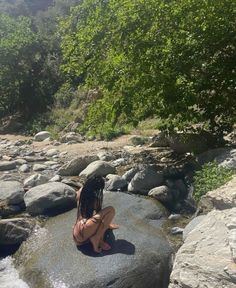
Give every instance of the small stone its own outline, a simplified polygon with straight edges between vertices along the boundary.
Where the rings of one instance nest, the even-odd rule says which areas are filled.
[[[170,220],[179,220],[182,216],[179,214],[172,214],[167,218]]]
[[[59,151],[56,149],[51,149],[46,152],[46,156],[51,157],[58,154]]]
[[[171,229],[171,233],[174,235],[178,234],[182,234],[184,229],[179,227],[172,227]]]
[[[29,165],[25,164],[24,164],[19,167],[19,171],[25,173],[30,171],[30,169]]]
[[[48,167],[46,165],[42,164],[34,164],[33,169],[33,171],[42,171],[47,169]]]

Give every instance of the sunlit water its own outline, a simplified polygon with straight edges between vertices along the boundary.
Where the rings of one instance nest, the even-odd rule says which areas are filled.
[[[3,288],[29,288],[29,287],[24,281],[19,278],[19,274],[17,270],[16,270],[14,266],[13,260],[10,256],[0,260],[0,287]]]
[[[10,256],[8,256],[8,257],[0,259],[0,288],[31,288],[28,284],[21,279],[20,278],[19,274],[14,264],[14,259]],[[29,240],[29,245],[25,244],[23,244],[29,246],[27,250],[27,254],[24,254],[23,257],[26,258],[30,256],[31,252],[44,246],[45,242],[48,236],[48,232],[45,228],[41,228],[37,227],[32,235]],[[50,286],[50,288],[69,288],[66,284],[61,281],[56,279],[51,275],[49,278]],[[32,285],[38,286],[36,282]]]

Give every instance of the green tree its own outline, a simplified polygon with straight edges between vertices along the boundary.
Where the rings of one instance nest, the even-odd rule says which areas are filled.
[[[221,132],[230,127],[235,120],[236,99],[235,94],[236,73],[235,69],[236,55],[236,2],[232,0],[201,0],[174,0],[170,1],[158,0],[109,0],[84,0],[80,5],[72,9],[71,16],[61,23],[62,45],[62,50],[64,58],[63,69],[69,77],[77,77],[84,80],[88,88],[96,88],[103,92],[103,98],[96,101],[91,107],[85,125],[92,127],[109,123],[113,125],[118,122],[136,122],[150,116],[157,116],[162,118],[169,127],[177,126],[182,127],[195,123],[204,122],[214,132]]]
[[[44,111],[47,107],[47,106],[52,104],[52,96],[58,88],[58,82],[57,75],[54,71],[53,60],[49,59],[44,46],[39,40],[36,34],[32,31],[31,20],[26,17],[20,16],[16,19],[0,13],[0,116],[11,114],[17,111],[23,112],[26,118],[31,116],[38,112]]]

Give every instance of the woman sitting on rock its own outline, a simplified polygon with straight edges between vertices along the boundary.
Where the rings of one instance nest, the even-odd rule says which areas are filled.
[[[104,241],[104,234],[107,229],[116,229],[120,226],[111,223],[113,218],[114,218],[115,212],[114,208],[111,206],[102,209],[104,182],[102,176],[93,176],[86,181],[84,185],[77,193],[77,220],[73,228],[73,238],[75,242],[78,246],[85,244],[89,241],[92,243],[93,249],[95,252],[99,253],[103,250],[110,250],[111,246]]]

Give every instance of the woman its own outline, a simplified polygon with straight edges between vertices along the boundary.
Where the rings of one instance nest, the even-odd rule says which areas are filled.
[[[77,220],[73,228],[73,236],[75,243],[79,246],[84,244],[89,241],[92,243],[93,249],[95,252],[99,253],[103,250],[110,250],[111,246],[103,240],[106,229],[116,229],[120,226],[111,223],[113,218],[114,218],[115,212],[114,208],[111,206],[102,209],[104,182],[102,176],[93,176],[87,180],[83,187],[77,192]]]

